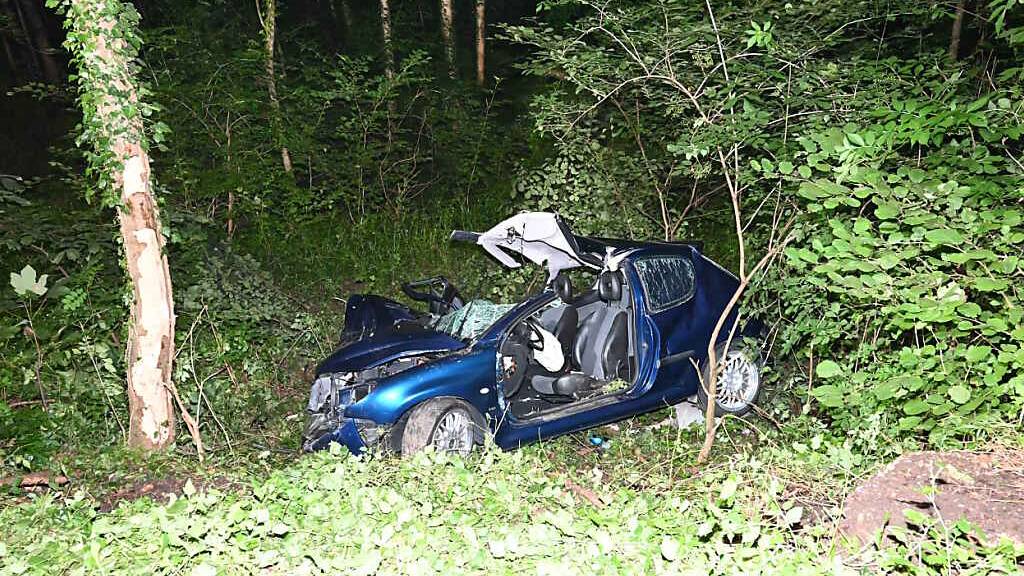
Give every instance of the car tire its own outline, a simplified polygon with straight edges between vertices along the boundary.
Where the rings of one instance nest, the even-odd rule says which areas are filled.
[[[402,456],[408,456],[416,453],[431,445],[437,450],[467,456],[477,444],[481,443],[486,430],[483,418],[469,403],[456,398],[435,398],[422,403],[411,409],[401,430],[400,449]]]
[[[719,363],[725,363],[716,385],[715,417],[721,417],[726,415],[743,416],[751,411],[761,391],[761,370],[763,363],[757,350],[743,342],[733,341],[727,350],[725,341],[716,346],[716,357]],[[708,409],[708,395],[705,387],[711,376],[710,362],[706,358],[701,367],[701,378],[697,393],[698,404],[704,412]]]

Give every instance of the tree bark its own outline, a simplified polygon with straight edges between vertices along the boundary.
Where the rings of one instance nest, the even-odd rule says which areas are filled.
[[[16,5],[19,5],[19,11],[31,36],[27,39],[36,59],[39,63],[45,81],[50,84],[59,84],[62,79],[61,68],[55,56],[53,46],[49,38],[44,19],[40,11],[42,7],[42,2],[30,0],[14,0]]]
[[[18,67],[6,35],[0,34],[0,43],[2,43],[4,51],[11,77],[16,81],[18,74]]]
[[[127,348],[127,386],[130,419],[128,441],[130,445],[149,451],[165,448],[175,440],[175,429],[171,378],[174,353],[174,317],[171,282],[157,205],[152,193],[149,160],[144,144],[143,115],[125,111],[139,109],[139,88],[132,69],[133,53],[123,37],[117,35],[118,24],[103,0],[71,0],[68,15],[71,31],[83,39],[76,60],[83,89],[95,99],[95,111],[86,111],[86,122],[94,127],[93,146],[107,148],[112,158],[107,164],[114,191],[118,194],[118,216],[128,272],[133,292]]]
[[[388,80],[394,80],[394,57],[392,43],[392,37],[390,11],[389,0],[380,0],[380,11],[382,40],[384,55],[384,63],[385,75]]]
[[[454,79],[456,75],[455,59],[456,57],[453,33],[453,11],[452,0],[441,0],[441,32],[443,45],[448,71],[449,77]]]
[[[276,0],[266,0],[266,14],[261,15],[261,19],[264,35],[265,67],[266,81],[272,116],[271,121],[275,140],[280,147],[280,153],[283,167],[286,173],[292,173],[292,162],[289,150],[284,143],[281,111],[276,86],[275,47],[276,37]]]
[[[956,61],[959,57],[959,49],[960,45],[963,21],[965,13],[965,0],[959,0],[956,7],[955,17],[952,25],[950,42],[948,52],[950,59]]]
[[[341,5],[341,17],[343,32],[345,36],[346,45],[350,47],[354,46],[354,41],[352,32],[354,25],[351,9],[347,0],[339,0]]]
[[[478,85],[484,86],[486,82],[485,53],[486,17],[486,13],[485,0],[476,0],[476,75]]]

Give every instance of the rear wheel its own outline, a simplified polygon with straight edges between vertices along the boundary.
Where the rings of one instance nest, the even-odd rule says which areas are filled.
[[[734,342],[726,349],[725,342],[716,347],[716,355],[720,370],[716,384],[715,416],[723,416],[728,414],[739,416],[747,414],[753,407],[760,392],[761,380],[761,366],[760,357],[756,350],[739,342]],[[710,381],[711,376],[710,363],[706,361],[702,365],[701,384],[697,394],[699,403],[702,409],[707,410],[708,396],[705,388]]]
[[[413,408],[409,414],[401,433],[401,452],[403,456],[414,454],[428,446],[434,446],[435,450],[467,456],[483,436],[482,419],[474,408],[464,401],[453,398],[437,398],[425,402]]]

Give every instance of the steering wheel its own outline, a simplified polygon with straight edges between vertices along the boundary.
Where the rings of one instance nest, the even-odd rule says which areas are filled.
[[[526,345],[530,350],[537,351],[542,351],[546,345],[540,327],[532,320],[527,320],[521,325],[525,327],[521,336]]]
[[[438,276],[406,283],[401,286],[403,292],[410,298],[414,300],[428,303],[429,310],[432,314],[443,315],[463,307],[464,302],[457,289],[444,277]]]

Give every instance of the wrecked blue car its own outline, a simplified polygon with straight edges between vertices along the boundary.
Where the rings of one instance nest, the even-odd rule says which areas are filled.
[[[706,407],[707,397],[701,383],[709,379],[708,346],[714,327],[738,287],[738,279],[702,254],[698,243],[643,242],[576,236],[558,216],[546,213],[523,213],[506,220],[484,233],[453,231],[452,240],[475,242],[506,267],[517,268],[527,261],[547,268],[545,289],[517,304],[497,304],[481,300],[466,301],[453,285],[440,276],[403,285],[406,296],[427,306],[419,312],[393,300],[374,295],[354,295],[348,300],[341,346],[318,366],[310,395],[303,449],[313,452],[337,442],[358,455],[374,447],[405,455],[428,447],[466,455],[489,437],[504,450],[670,406],[695,395]],[[760,353],[750,343],[748,327],[732,330],[738,314],[731,313],[716,344],[719,372],[715,401],[717,413],[742,415],[751,409],[760,389]]]

